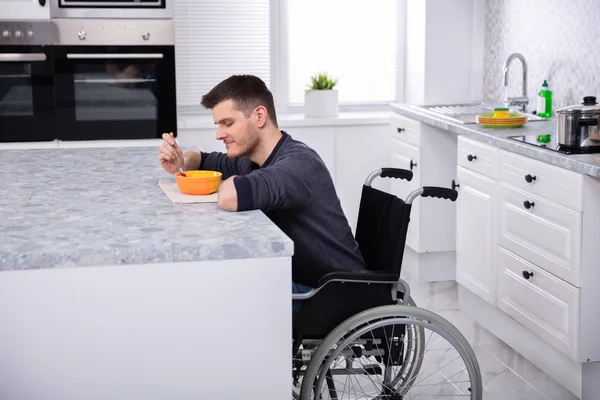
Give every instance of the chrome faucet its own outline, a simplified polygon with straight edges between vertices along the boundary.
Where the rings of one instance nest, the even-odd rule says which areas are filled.
[[[521,112],[526,112],[526,107],[529,102],[527,95],[527,64],[524,57],[519,53],[512,53],[507,59],[504,64],[503,69],[503,83],[505,94],[505,104],[508,106],[519,106]],[[523,74],[522,79],[522,97],[508,97],[507,89],[508,87],[508,74],[509,68],[512,62],[517,57],[522,63],[522,70]]]

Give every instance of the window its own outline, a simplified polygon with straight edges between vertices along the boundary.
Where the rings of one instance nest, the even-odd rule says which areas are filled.
[[[178,107],[181,114],[201,112],[200,103],[201,97],[220,81],[233,74],[249,73],[261,77],[272,89],[279,112],[299,111],[310,76],[317,72],[326,72],[338,79],[339,100],[341,105],[359,105],[387,103],[396,100],[398,67],[397,58],[397,0],[379,0],[367,3],[357,0],[174,0],[174,8]]]
[[[252,74],[260,77],[271,88],[270,70],[271,36],[270,29],[271,9],[270,0],[174,0],[175,48],[176,53],[177,95],[178,108],[184,113],[188,110],[194,113],[199,113],[201,97],[211,89],[214,85],[233,74]]]
[[[379,0],[367,2],[354,0],[347,1],[333,0],[289,0],[288,17],[289,102],[293,103],[303,103],[305,86],[310,83],[310,75],[319,72],[326,72],[338,79],[339,103],[355,103],[388,102],[396,99],[396,69],[397,17],[396,0]]]

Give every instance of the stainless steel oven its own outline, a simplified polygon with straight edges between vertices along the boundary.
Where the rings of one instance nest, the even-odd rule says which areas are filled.
[[[120,20],[72,20],[66,19],[53,21],[53,34],[55,65],[56,122],[62,140],[103,140],[160,138],[163,132],[177,132],[177,122],[173,25],[171,20],[130,21]]]
[[[149,19],[147,18],[170,19],[173,17],[173,11],[172,2],[175,0],[51,0],[50,14],[52,18],[84,18]]]
[[[14,142],[51,141],[55,139],[55,132],[53,128],[53,57],[51,43],[51,26],[50,21],[18,21],[0,21],[0,142]]]

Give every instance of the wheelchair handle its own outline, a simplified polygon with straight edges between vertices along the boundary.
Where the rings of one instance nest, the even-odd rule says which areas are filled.
[[[447,188],[439,187],[424,186],[423,189],[422,197],[433,197],[451,200],[452,201],[456,201],[458,194],[457,190]]]
[[[420,197],[433,197],[445,199],[448,199],[452,201],[456,201],[458,194],[457,190],[447,188],[439,187],[425,186],[415,190],[409,194],[405,202],[407,204],[412,204],[415,198]]]
[[[391,178],[404,179],[408,181],[411,181],[413,177],[413,171],[396,168],[381,168],[370,173],[365,182],[365,186],[371,186],[372,181],[379,176],[383,178]]]
[[[409,181],[411,181],[413,177],[413,172],[409,170],[394,168],[382,168],[381,172],[382,171],[380,176],[383,178],[388,178],[386,177],[392,178],[403,179]]]

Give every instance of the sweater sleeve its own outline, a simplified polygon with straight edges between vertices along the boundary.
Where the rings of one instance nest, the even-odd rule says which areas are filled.
[[[247,157],[233,158],[229,158],[226,153],[214,152],[209,153],[205,152],[201,152],[201,158],[200,169],[203,170],[220,171],[223,175],[223,181],[233,175],[240,175],[247,173],[250,163],[249,159]]]
[[[312,200],[314,187],[314,167],[309,157],[302,155],[293,156],[289,155],[268,167],[255,170],[248,174],[234,178],[238,201],[238,211],[257,209],[265,211],[273,209],[291,209],[304,207]]]

